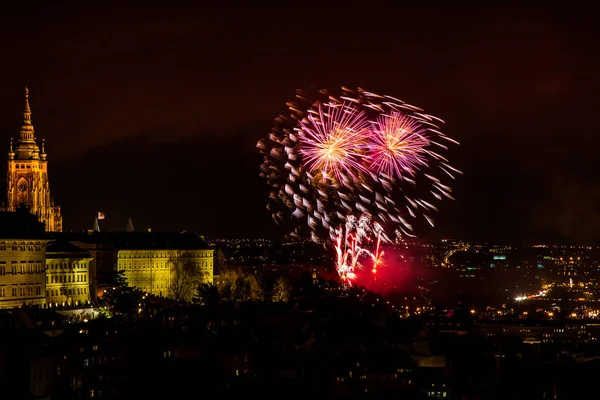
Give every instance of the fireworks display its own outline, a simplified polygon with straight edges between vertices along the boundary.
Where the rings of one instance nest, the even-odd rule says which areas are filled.
[[[381,249],[381,241],[383,233],[383,228],[376,222],[372,223],[370,214],[364,213],[358,218],[352,215],[348,215],[346,223],[335,232],[336,238],[335,237],[334,247],[336,251],[336,268],[339,275],[343,282],[351,285],[357,276],[355,272],[364,268],[361,261],[366,259],[371,262],[371,271],[374,277],[382,263],[382,258],[384,253]],[[373,247],[373,241],[376,241]]]
[[[453,167],[441,153],[448,145],[458,143],[441,132],[442,120],[425,113],[419,108],[392,97],[379,95],[359,89],[354,91],[343,87],[338,97],[322,91],[312,97],[299,91],[295,102],[288,103],[289,114],[278,117],[271,133],[257,145],[264,157],[260,172],[271,187],[268,208],[277,223],[290,226],[292,236],[300,238],[306,237],[318,243],[332,243],[336,251],[336,268],[344,283],[352,284],[357,272],[369,264],[374,275],[383,262],[381,245],[402,237],[414,237],[412,221],[422,217],[433,226],[431,214],[437,210],[434,202],[451,197],[452,188],[442,181],[453,178],[461,172]],[[386,235],[385,231],[394,232],[395,238]]]

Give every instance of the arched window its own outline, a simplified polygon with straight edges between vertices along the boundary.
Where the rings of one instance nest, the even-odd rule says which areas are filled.
[[[17,205],[20,205],[22,203],[29,205],[30,190],[29,185],[26,179],[25,178],[21,178],[17,183]]]

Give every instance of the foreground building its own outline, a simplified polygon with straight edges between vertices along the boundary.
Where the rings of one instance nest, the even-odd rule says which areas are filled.
[[[0,212],[0,308],[8,308],[19,307],[23,305],[35,305],[42,306],[46,304],[46,287],[45,271],[46,263],[46,245],[51,239],[45,235],[43,223],[39,222],[36,216],[32,214],[26,206],[20,206],[14,212],[6,211]]]
[[[56,241],[45,232],[45,225],[23,204],[14,211],[0,211],[0,308],[13,308],[25,305],[34,306],[56,305],[61,306],[83,304],[90,300],[88,264],[91,260],[90,254],[68,242]]]
[[[90,253],[64,240],[58,240],[48,245],[46,252],[46,300],[48,305],[53,306],[62,306],[81,305],[91,301],[89,271],[89,265],[92,259]]]
[[[45,230],[49,232],[62,232],[62,217],[60,207],[54,205],[50,192],[48,174],[48,163],[43,140],[41,150],[36,141],[34,134],[35,133],[31,118],[31,110],[29,104],[29,93],[26,88],[25,99],[25,106],[19,140],[13,145],[12,138],[8,155],[7,184],[7,196],[6,211],[15,211],[21,204],[25,204],[29,209],[31,213],[37,216],[39,220],[45,224]]]

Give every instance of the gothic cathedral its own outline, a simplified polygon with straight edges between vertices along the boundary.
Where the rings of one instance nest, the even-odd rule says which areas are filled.
[[[36,215],[40,221],[45,223],[45,229],[49,232],[62,232],[62,217],[60,207],[53,204],[53,200],[50,195],[47,158],[43,139],[41,145],[41,151],[37,144],[34,134],[34,128],[31,121],[31,112],[29,104],[29,90],[25,88],[25,106],[19,140],[14,147],[11,139],[8,157],[7,184],[7,211],[15,211],[17,207],[24,204],[29,208],[30,212]]]

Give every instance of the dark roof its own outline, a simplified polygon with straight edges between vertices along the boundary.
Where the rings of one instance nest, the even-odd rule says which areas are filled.
[[[63,257],[67,254],[76,257],[80,258],[84,258],[91,257],[91,254],[87,251],[78,247],[75,245],[61,238],[50,243],[47,247],[46,253],[48,258],[59,258],[52,255],[59,255]]]
[[[21,206],[16,209],[16,211],[0,211],[0,238],[13,239],[51,239],[45,232],[45,227],[44,223],[39,221],[36,215],[30,213],[27,207]]]
[[[116,249],[127,249],[142,250],[159,249],[192,250],[209,249],[213,248],[209,245],[196,234],[190,232],[176,233],[154,232],[105,232],[81,233],[70,233],[60,234],[60,237],[64,237],[69,241],[79,241],[85,243],[109,244],[114,245]]]

